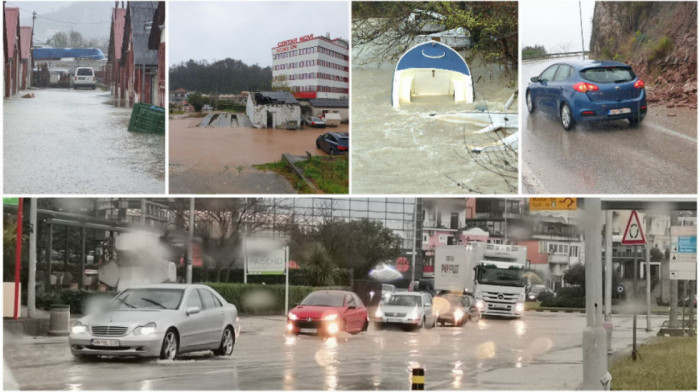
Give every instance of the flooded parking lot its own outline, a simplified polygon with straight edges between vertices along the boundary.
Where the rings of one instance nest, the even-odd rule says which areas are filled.
[[[20,98],[25,92],[4,100],[4,193],[63,193],[67,194],[112,193],[163,193],[165,176],[164,135],[131,133],[127,131],[131,110],[116,106],[108,92],[97,90],[41,89],[31,91],[35,98]]]
[[[298,130],[268,129],[259,129],[244,127],[197,127],[203,120],[199,118],[178,116],[170,119],[169,132],[169,148],[171,192],[186,193],[205,193],[209,191],[216,193],[293,193],[294,191],[285,179],[270,172],[263,172],[251,167],[255,165],[279,161],[283,153],[289,153],[293,155],[304,155],[308,152],[313,155],[326,155],[315,146],[316,138],[327,132],[347,132],[348,126],[321,128],[305,128]]]

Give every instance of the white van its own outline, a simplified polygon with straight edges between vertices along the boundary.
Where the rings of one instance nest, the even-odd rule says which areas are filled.
[[[94,89],[96,88],[96,80],[94,70],[92,67],[78,67],[75,71],[72,82],[74,88],[84,87],[88,87]]]

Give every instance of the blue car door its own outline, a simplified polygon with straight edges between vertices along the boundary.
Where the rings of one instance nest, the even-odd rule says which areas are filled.
[[[542,111],[552,114],[556,114],[556,111],[552,109],[555,107],[554,101],[554,97],[550,88],[550,83],[553,79],[559,66],[560,65],[556,64],[547,68],[540,76],[540,83],[541,89],[539,93],[539,98],[536,102],[536,106],[538,104]]]
[[[560,64],[554,77],[549,83],[548,91],[551,95],[553,112],[557,115],[559,114],[560,103],[565,100],[564,93],[565,89],[572,88],[572,83],[568,81],[574,71],[573,67],[564,64]]]

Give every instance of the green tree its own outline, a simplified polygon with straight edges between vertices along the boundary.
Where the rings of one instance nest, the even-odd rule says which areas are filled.
[[[188,96],[187,101],[193,106],[195,111],[200,113],[204,104],[204,100],[203,96],[199,93],[195,93]]]
[[[581,262],[570,267],[564,274],[564,280],[569,284],[574,286],[585,287],[585,266]]]
[[[301,260],[302,264],[302,271],[308,283],[313,286],[332,286],[338,283],[339,272],[337,266],[332,260],[323,246],[317,243],[311,245],[310,254]]]
[[[46,41],[47,45],[52,47],[61,48],[69,47],[67,35],[63,32],[57,32],[50,38]]]

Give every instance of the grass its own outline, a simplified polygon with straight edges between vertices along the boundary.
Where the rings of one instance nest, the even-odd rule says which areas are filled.
[[[658,339],[652,343],[639,346],[639,356],[636,362],[629,357],[616,362],[611,367],[610,372],[613,378],[612,389],[617,390],[697,390],[697,372],[696,368],[697,358],[697,337],[667,337]]]
[[[314,156],[309,160],[301,162],[296,164],[303,172],[306,177],[323,193],[342,194],[347,194],[349,190],[348,163],[348,155],[342,156]],[[287,166],[286,162],[282,159],[275,162],[252,166],[260,170],[268,170],[273,171],[283,176],[301,193],[315,193],[308,187],[305,182],[296,176],[292,169]]]
[[[305,176],[311,180],[319,189],[325,193],[340,194],[345,194],[349,193],[348,158],[347,154],[342,156],[314,156],[309,160],[296,164],[303,171]]]
[[[540,302],[538,301],[534,302],[525,302],[525,310],[536,310],[540,308]]]

